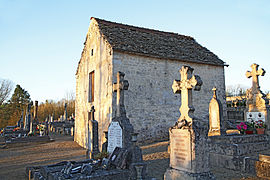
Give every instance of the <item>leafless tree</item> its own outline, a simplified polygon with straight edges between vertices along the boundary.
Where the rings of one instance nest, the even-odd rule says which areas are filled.
[[[9,80],[4,79],[0,79],[0,104],[1,106],[6,99],[7,101],[7,99],[9,96],[13,88],[13,82]]]

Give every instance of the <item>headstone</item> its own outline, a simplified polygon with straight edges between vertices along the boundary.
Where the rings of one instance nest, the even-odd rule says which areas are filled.
[[[108,152],[108,131],[104,131],[105,138],[106,140],[105,141],[102,145],[102,152]]]
[[[98,136],[98,122],[95,120],[94,115],[95,110],[93,105],[90,112],[91,114],[91,120],[88,121],[91,121],[92,130],[91,133],[91,151],[90,158],[92,159],[99,153]]]
[[[68,116],[67,115],[67,103],[65,103],[64,108],[65,106],[64,118],[63,116],[64,121],[66,121]]]
[[[260,120],[264,121],[267,127],[268,132],[269,134],[270,126],[270,111],[269,100],[267,99],[265,94],[260,90],[259,81],[259,76],[264,76],[265,74],[265,70],[261,68],[259,69],[258,70],[259,65],[254,63],[251,66],[252,71],[247,71],[246,74],[247,79],[252,77],[252,86],[251,88],[247,90],[246,94],[247,98],[246,105],[247,108],[245,114],[245,120],[248,121],[256,121]]]
[[[38,124],[38,101],[35,101],[34,112],[33,118],[34,117],[31,123],[31,132],[34,132],[35,133],[36,128]]]
[[[34,112],[34,121],[37,122],[38,122],[38,101],[35,101]]]
[[[19,121],[17,123],[17,127],[22,128],[23,128],[24,125],[23,120],[24,111],[22,109],[22,114]]]
[[[30,129],[31,115],[31,108],[32,104],[30,103],[28,103],[27,108],[26,114],[25,117],[24,129],[25,131],[29,131]]]
[[[223,134],[226,134],[223,132],[225,132],[223,124],[223,114],[222,105],[219,99],[217,99],[216,88],[215,86],[212,90],[213,90],[213,96],[210,102],[209,107],[209,127],[208,136],[215,136]]]
[[[163,178],[167,180],[178,179],[214,179],[214,178],[209,169],[209,155],[207,141],[207,124],[205,124],[193,116],[194,108],[192,105],[192,89],[199,90],[202,84],[200,77],[196,75],[192,75],[193,71],[191,67],[187,66],[183,66],[180,70],[181,80],[175,80],[172,86],[173,92],[181,94],[181,104],[180,111],[181,115],[177,122],[176,122],[175,126],[171,127],[169,131],[170,137],[170,168],[168,168]]]
[[[118,82],[114,83],[113,88],[114,92],[117,92],[116,110],[115,117],[113,117],[108,129],[108,153],[112,153],[115,147],[120,147],[126,148],[130,147],[132,143],[131,140],[131,133],[133,133],[134,129],[132,125],[126,115],[126,112],[124,104],[124,90],[128,90],[129,85],[128,81],[124,79],[125,74],[121,72],[117,72],[117,81]]]

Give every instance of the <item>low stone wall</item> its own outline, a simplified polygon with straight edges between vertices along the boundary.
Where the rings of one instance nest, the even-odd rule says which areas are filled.
[[[269,137],[266,135],[259,135],[255,134],[253,135],[239,135],[217,136],[213,136],[209,138],[210,142],[209,144],[210,150],[210,166],[215,167],[219,167],[234,170],[242,171],[246,171],[246,169],[254,169],[254,165],[250,167],[246,164],[250,161],[251,162],[257,161],[250,158],[248,154],[264,150],[270,147],[269,141]]]

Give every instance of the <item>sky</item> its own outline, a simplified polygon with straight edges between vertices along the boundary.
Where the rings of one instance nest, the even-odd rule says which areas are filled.
[[[181,34],[194,37],[202,46],[206,47],[229,65],[225,70],[225,82],[227,87],[240,86],[248,89],[251,85],[251,80],[245,77],[245,71],[251,70],[250,65],[256,63],[266,70],[265,76],[260,78],[260,86],[263,91],[270,90],[270,17],[270,0],[244,0],[240,1],[234,0],[177,0],[173,1],[149,0],[124,1],[113,0],[109,1],[69,0],[0,0],[0,79],[10,79],[14,85],[18,84],[30,94],[32,100],[43,102],[47,99],[54,100],[59,100],[66,97],[67,93],[75,92],[76,86],[75,72],[80,58],[91,17],[95,17],[115,22]]]

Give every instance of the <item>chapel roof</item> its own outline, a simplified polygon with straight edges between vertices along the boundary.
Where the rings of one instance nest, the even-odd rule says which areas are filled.
[[[132,26],[108,21],[97,18],[92,17],[91,19],[95,19],[97,21],[100,31],[110,44],[113,50],[123,52],[157,58],[163,58],[168,59],[179,60],[188,62],[218,65],[225,66],[223,65],[227,65],[213,53],[206,48],[202,46],[192,37],[170,32],[166,32],[150,29]]]

